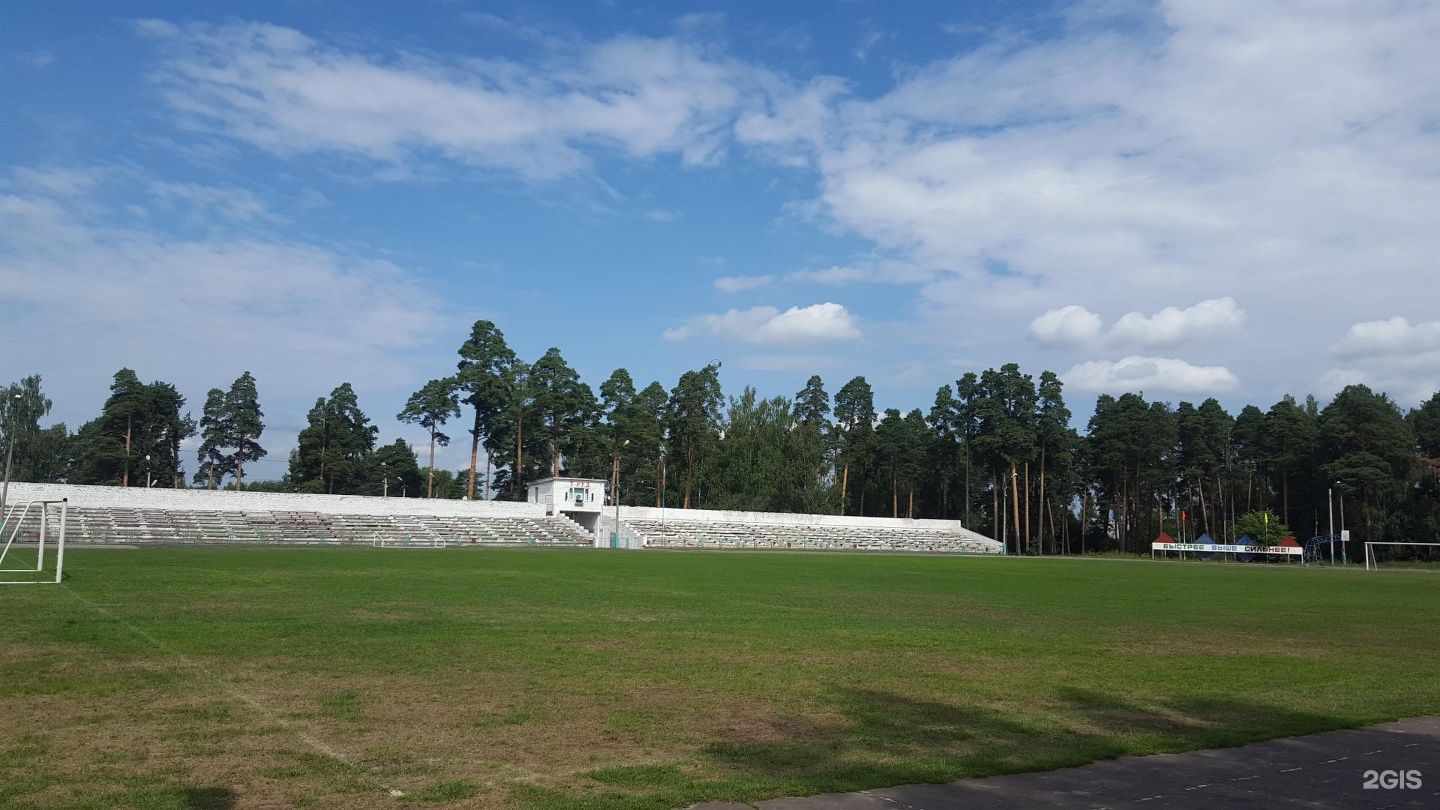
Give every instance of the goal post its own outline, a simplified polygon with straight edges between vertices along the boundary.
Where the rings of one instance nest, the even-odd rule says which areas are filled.
[[[1425,558],[1417,560],[1405,560],[1405,562],[1417,561],[1423,563],[1432,563],[1440,567],[1440,542],[1421,543],[1417,542],[1406,542],[1366,541],[1365,546],[1365,558],[1366,570],[1378,570],[1381,560],[1375,548],[1388,546],[1405,547],[1418,547],[1428,549],[1428,551],[1422,551],[1413,556]]]
[[[57,584],[62,582],[68,511],[68,499],[18,502],[11,505],[0,524],[0,537],[3,541],[0,552],[0,585],[21,584]],[[53,550],[54,580],[48,578],[46,561],[47,543]],[[31,530],[34,532],[34,564],[29,563]],[[30,575],[25,578],[12,578],[12,575]]]

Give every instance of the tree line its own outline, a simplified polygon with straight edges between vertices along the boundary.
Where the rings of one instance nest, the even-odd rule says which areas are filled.
[[[266,456],[257,440],[264,428],[254,379],[247,371],[226,390],[210,390],[198,423],[183,411],[186,400],[167,382],[142,383],[131,369],[118,371],[101,415],[70,435],[64,425],[38,428],[50,406],[35,375],[9,387],[3,429],[15,438],[13,479],[136,486],[204,486],[322,493],[524,500],[526,482],[559,475],[606,479],[622,504],[674,507],[950,519],[1005,541],[1012,553],[1061,554],[1103,550],[1144,551],[1158,533],[1233,540],[1249,526],[1245,516],[1270,514],[1301,536],[1329,533],[1337,504],[1357,540],[1440,538],[1440,393],[1406,414],[1386,394],[1349,385],[1324,407],[1287,396],[1266,410],[1249,404],[1232,416],[1214,399],[1173,404],[1133,393],[1099,396],[1083,432],[1076,430],[1057,374],[1025,375],[1016,363],[967,375],[940,386],[929,409],[877,409],[871,385],[859,375],[831,394],[817,375],[792,397],[762,398],[752,387],[726,397],[717,362],[684,373],[668,391],[658,380],[642,387],[621,367],[593,390],[553,347],[532,363],[519,358],[494,323],[481,320],[458,348],[455,372],[425,382],[395,418],[426,430],[425,468],[404,439],[376,448],[377,431],[348,382],[316,400],[280,481],[248,481],[244,465]],[[450,444],[454,424],[469,443],[468,466],[456,471],[434,469],[435,449]],[[201,438],[194,475],[186,479],[180,444],[197,433]]]

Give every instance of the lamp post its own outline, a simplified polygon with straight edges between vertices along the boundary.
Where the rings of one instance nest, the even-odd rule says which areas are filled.
[[[144,455],[145,467],[146,489],[150,488],[152,482],[150,475],[150,464],[151,456],[148,454]]]
[[[387,463],[383,461],[381,462],[382,470],[382,497],[388,498],[388,476]]]
[[[1008,491],[1002,484],[1001,489],[1001,514],[999,517],[1002,530],[1002,548],[1008,554],[1008,515],[1009,511],[1008,500],[1009,495]]]
[[[18,400],[22,399],[20,392],[13,395],[10,411],[10,424],[8,430],[9,437],[4,474],[3,489],[0,489],[0,516],[4,515],[8,499],[8,486],[10,478],[17,421]]]
[[[1344,504],[1343,495],[1343,488],[1340,494],[1339,502],[1340,528],[1342,539],[1342,558],[1348,557],[1346,544],[1343,541],[1345,531]],[[1337,487],[1340,482],[1336,481]]]
[[[1333,485],[1327,489],[1327,503],[1329,527],[1328,533],[1331,538],[1332,545],[1334,541],[1334,513],[1333,492],[1334,488]]]
[[[612,494],[612,499],[615,510],[615,525],[612,540],[612,548],[619,548],[620,536],[619,462],[620,454],[617,450],[615,458],[613,478],[614,482],[614,490]],[[626,439],[620,446],[621,451],[630,444],[630,440]]]
[[[1020,531],[1020,523],[1018,515],[1020,500],[1018,490],[1018,472],[1012,470],[1012,479],[1011,494],[1015,501],[1014,507],[1015,517],[1015,521],[1017,525],[1017,554],[1022,554],[1021,545],[1023,540],[1026,545],[1026,551],[1028,551],[1028,538],[1022,538]],[[1006,515],[1008,520],[1009,514]]]

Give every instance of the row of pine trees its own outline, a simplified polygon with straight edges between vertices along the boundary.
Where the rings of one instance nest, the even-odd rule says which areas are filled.
[[[526,482],[561,475],[608,479],[623,504],[673,507],[952,519],[1006,541],[1014,553],[1058,554],[1103,550],[1143,551],[1159,532],[1234,540],[1241,517],[1267,511],[1300,536],[1330,533],[1337,503],[1356,539],[1440,539],[1440,393],[1406,414],[1387,396],[1357,384],[1344,389],[1326,407],[1287,396],[1266,410],[1250,405],[1231,415],[1214,399],[1173,404],[1134,394],[1100,395],[1083,434],[1075,429],[1059,377],[1046,370],[1036,379],[1012,363],[941,384],[929,409],[877,409],[869,382],[855,376],[831,395],[817,375],[792,397],[761,398],[753,388],[725,397],[718,362],[684,373],[670,390],[655,381],[641,388],[623,367],[593,390],[553,347],[532,363],[518,357],[494,323],[481,320],[460,347],[454,373],[428,381],[410,397],[396,419],[424,428],[429,441],[417,452],[402,440],[377,448],[378,428],[363,411],[349,382],[316,399],[281,480],[255,481],[245,468],[267,455],[258,442],[264,427],[255,380],[247,371],[227,389],[210,389],[198,423],[184,412],[185,398],[167,382],[142,383],[129,368],[117,373],[101,415],[70,435],[64,425],[38,428],[50,406],[35,375],[9,387],[4,425],[15,437],[15,479],[136,486],[200,486],[343,494],[524,499]],[[462,470],[434,470],[436,448],[450,444],[452,432],[467,439],[469,464]],[[195,473],[187,479],[181,443],[199,434]]]

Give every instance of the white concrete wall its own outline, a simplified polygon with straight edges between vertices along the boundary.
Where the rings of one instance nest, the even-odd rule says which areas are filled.
[[[684,522],[724,522],[762,524],[793,524],[861,528],[901,528],[960,532],[963,528],[961,521],[949,520],[897,519],[893,518],[753,512],[620,506],[620,519]]]
[[[287,511],[361,515],[414,515],[512,517],[545,517],[544,505],[517,502],[395,498],[364,496],[220,491],[189,489],[155,489],[23,483],[11,482],[9,489],[9,503],[34,500],[56,500],[67,498],[72,506],[84,508],[142,508],[209,511]]]

